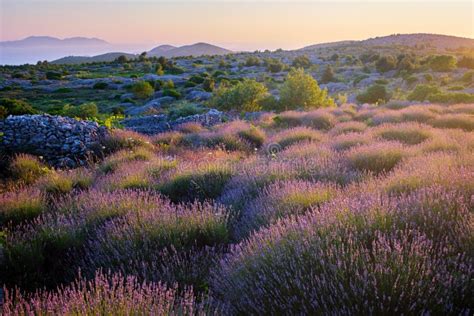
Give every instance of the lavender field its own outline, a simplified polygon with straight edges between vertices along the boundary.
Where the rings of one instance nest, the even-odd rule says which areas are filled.
[[[304,112],[263,113],[248,120],[234,120],[211,127],[188,122],[169,132],[148,136],[125,130],[113,130],[104,143],[105,158],[72,170],[51,169],[38,157],[20,154],[12,158],[0,195],[0,223],[2,228],[0,255],[4,315],[139,315],[143,314],[164,315],[282,315],[287,314],[342,315],[398,314],[473,315],[474,304],[474,104],[437,105],[390,102],[380,106],[359,106],[350,104]]]

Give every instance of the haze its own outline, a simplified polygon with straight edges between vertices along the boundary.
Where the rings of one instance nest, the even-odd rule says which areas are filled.
[[[431,33],[446,34],[474,38],[473,15],[473,5],[471,1],[392,1],[287,1],[192,1],[121,1],[103,0],[99,1],[79,0],[44,1],[38,0],[0,0],[1,41],[20,39],[32,35],[46,35],[62,38],[76,36],[98,37],[114,44],[126,44],[138,50],[151,48],[159,44],[183,45],[201,41],[211,43],[235,50],[276,49],[276,48],[293,49],[316,43],[350,39],[363,39],[371,37],[396,33]]]

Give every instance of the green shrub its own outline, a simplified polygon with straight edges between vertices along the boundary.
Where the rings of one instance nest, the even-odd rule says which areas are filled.
[[[321,81],[321,83],[325,84],[331,82],[336,81],[333,69],[331,65],[328,65],[325,69],[322,76]]]
[[[30,220],[41,214],[47,209],[44,197],[38,190],[22,189],[12,192],[7,192],[0,194],[0,226],[10,222],[16,225],[26,220]]]
[[[283,85],[280,90],[280,103],[285,110],[291,109],[302,108],[307,109],[323,107],[331,107],[335,105],[334,100],[327,95],[327,90],[321,90],[316,80],[310,75],[305,73],[303,69],[293,69],[288,75]]]
[[[397,65],[397,61],[395,57],[390,55],[388,56],[382,56],[381,59],[380,57],[376,63],[376,67],[377,71],[383,73],[392,70],[396,69]]]
[[[139,81],[132,86],[132,91],[137,98],[142,99],[146,99],[152,96],[154,92],[154,89],[149,82],[143,81]]]
[[[293,60],[292,65],[293,67],[298,68],[309,68],[312,64],[307,55],[300,55],[302,56],[298,56]]]
[[[447,55],[438,55],[436,56],[432,56],[429,60],[429,65],[430,67],[433,71],[444,72],[450,71],[456,68],[457,59],[453,56]]]
[[[218,89],[215,90],[212,98],[209,102],[210,106],[218,109],[229,110],[248,111],[248,112],[261,110],[261,106],[259,102],[268,95],[267,90],[264,85],[253,80],[245,79],[244,80],[231,87],[221,84]]]
[[[93,85],[93,89],[103,90],[107,88],[108,87],[108,83],[106,82],[98,82]]]
[[[36,181],[37,179],[46,174],[50,171],[44,164],[39,161],[39,159],[33,156],[25,154],[19,154],[14,158],[10,164],[10,170],[13,176],[16,180],[21,181],[27,184],[30,184]]]
[[[203,113],[205,110],[201,107],[195,104],[189,103],[181,103],[171,108],[168,113],[169,119],[174,120],[175,120],[181,117],[184,117]]]
[[[181,93],[174,89],[164,89],[163,92],[163,96],[167,96],[172,97],[176,99],[179,99],[181,97]]]
[[[62,78],[62,74],[58,72],[48,71],[47,73],[46,71],[45,77],[46,75],[46,79],[51,80],[61,80]]]
[[[457,63],[458,67],[463,68],[474,69],[474,57],[463,56]]]
[[[474,96],[473,94],[465,93],[437,93],[433,94],[430,94],[427,99],[431,102],[434,103],[470,103],[474,102]]]
[[[356,96],[357,101],[361,102],[362,103],[385,103],[390,100],[391,96],[384,85],[381,85],[375,84],[366,89],[366,91]]]
[[[83,119],[94,118],[98,116],[98,108],[96,104],[91,102],[89,103],[85,103],[81,105],[77,106],[72,106],[68,105],[64,106],[63,110],[63,114],[67,116],[75,118],[75,117]]]
[[[0,99],[0,106],[3,107],[4,111],[4,117],[5,117],[9,115],[15,115],[34,114],[38,113],[31,105],[26,102],[22,100],[12,99],[7,98],[4,98]]]
[[[256,66],[260,66],[260,62],[261,63],[259,58],[254,56],[250,56],[246,59],[245,66],[249,67]]]
[[[416,86],[414,90],[407,96],[407,99],[411,101],[424,101],[428,99],[429,95],[438,93],[441,91],[436,86],[420,84]]]

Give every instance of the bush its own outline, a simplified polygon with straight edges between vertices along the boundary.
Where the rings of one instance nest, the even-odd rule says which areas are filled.
[[[149,82],[145,81],[139,81],[132,86],[132,91],[137,98],[142,99],[146,99],[152,96],[154,92],[154,89]]]
[[[14,178],[19,181],[23,182],[26,184],[30,184],[34,182],[39,178],[49,172],[49,169],[37,158],[33,156],[25,154],[18,154],[12,161],[10,165],[10,170]]]
[[[9,115],[17,115],[34,114],[38,113],[31,105],[26,102],[22,100],[11,99],[7,98],[4,98],[0,99],[0,105],[3,109],[4,114],[3,118]]]
[[[108,87],[108,83],[106,82],[97,82],[93,85],[93,89],[103,90],[107,88]]]
[[[250,56],[246,59],[245,65],[246,67],[259,66],[260,66],[260,59],[258,57]]]
[[[381,59],[380,57],[376,63],[376,67],[377,71],[383,73],[392,70],[396,69],[397,65],[397,61],[395,57],[390,55],[388,56],[382,56]]]
[[[164,89],[163,92],[163,96],[168,96],[172,97],[176,99],[178,99],[182,96],[181,95],[177,90],[173,89]]]
[[[267,70],[271,72],[272,73],[278,73],[282,71],[285,67],[285,63],[284,65],[279,59],[274,58],[270,58],[265,60],[265,64],[267,68]]]
[[[47,208],[43,194],[39,190],[21,189],[14,192],[6,192],[0,194],[0,225],[2,226],[8,223],[15,225],[27,220],[31,220],[47,210]]]
[[[422,125],[416,124],[399,124],[401,125],[387,126],[382,126],[377,133],[377,135],[386,140],[391,141],[397,141],[409,145],[414,145],[419,144],[427,140],[432,137],[432,133]]]
[[[278,315],[283,314],[312,314],[316,311],[322,314],[402,314],[432,312],[463,314],[470,311],[470,265],[469,246],[463,239],[469,240],[469,224],[464,222],[469,216],[467,202],[454,192],[431,189],[400,198],[366,194],[356,198],[345,197],[323,205],[321,210],[310,212],[300,217],[286,219],[266,229],[259,231],[243,242],[220,261],[220,268],[214,274],[211,282],[214,293],[231,307],[230,314]],[[451,233],[452,225],[460,225],[459,234]]]
[[[285,130],[273,136],[270,140],[270,145],[275,143],[279,145],[283,149],[292,145],[299,142],[306,141],[319,141],[322,139],[322,135],[317,131],[307,127],[296,127],[296,128]]]
[[[201,107],[195,104],[189,103],[181,103],[171,108],[168,113],[168,116],[170,120],[175,120],[181,117],[184,117],[202,113],[206,110]]]
[[[474,69],[474,57],[463,56],[457,63],[458,67],[463,68]]]
[[[309,68],[312,64],[307,55],[300,55],[302,56],[298,56],[293,60],[292,65],[293,67],[298,68]]]
[[[473,94],[465,93],[436,93],[428,95],[428,99],[430,102],[437,103],[473,103],[474,101],[474,96]]]
[[[197,170],[185,170],[176,174],[169,180],[160,186],[159,190],[173,201],[175,202],[184,201],[193,201],[197,199],[202,201],[219,197],[225,185],[232,175],[232,173],[230,169],[224,166],[212,165],[207,165],[205,166],[198,166]]]
[[[43,290],[34,294],[22,296],[19,290],[15,292],[6,291],[3,309],[6,315],[21,315],[31,313],[38,315],[54,314],[73,315],[96,315],[101,314],[106,315],[119,314],[123,315],[134,314],[173,315],[192,315],[219,314],[223,312],[216,307],[211,307],[211,302],[206,298],[206,303],[199,303],[200,298],[194,295],[192,288],[179,289],[177,285],[169,287],[161,283],[143,282],[135,277],[125,276],[118,274],[104,274],[99,271],[91,281],[80,276],[75,282],[52,291]]]
[[[327,95],[327,90],[321,90],[316,80],[310,75],[305,73],[303,69],[293,69],[288,75],[283,85],[280,90],[280,102],[284,110],[300,108],[308,109],[322,107],[331,107],[335,105],[334,100]]]
[[[429,123],[436,128],[438,128],[462,129],[466,131],[474,131],[474,119],[472,116],[464,114],[451,114],[447,115],[444,115],[435,119]]]
[[[365,145],[352,149],[348,154],[349,163],[352,168],[362,171],[367,171],[379,174],[383,172],[388,172],[394,168],[406,155],[405,151],[399,144],[386,142],[388,143],[378,143],[371,145]]]
[[[267,96],[268,92],[264,85],[253,80],[246,79],[243,81],[238,83],[234,86],[228,87],[222,84],[215,90],[212,98],[209,102],[211,107],[224,110],[232,110],[252,112],[262,110],[259,102]]]
[[[91,102],[89,103],[85,103],[81,105],[77,106],[73,106],[67,105],[63,108],[63,114],[70,117],[75,118],[79,118],[83,119],[94,118],[98,116],[98,108],[96,104]]]
[[[51,80],[61,80],[62,78],[62,74],[58,72],[48,71],[47,73],[46,71],[45,77],[46,75],[46,79]]]
[[[325,84],[331,82],[335,81],[335,77],[333,69],[331,65],[328,65],[325,69],[322,76],[321,81],[321,83]]]
[[[430,68],[434,71],[443,72],[447,72],[455,69],[456,67],[457,60],[454,56],[446,55],[438,55],[436,56],[431,56],[429,60],[429,64]]]
[[[390,100],[391,96],[391,94],[389,93],[384,85],[380,85],[376,84],[367,88],[365,92],[360,94],[356,97],[358,102],[365,103],[385,103]]]
[[[427,100],[430,95],[440,93],[440,90],[435,86],[429,85],[425,85],[421,84],[423,85],[417,85],[413,91],[407,96],[407,99],[411,101],[423,101]]]

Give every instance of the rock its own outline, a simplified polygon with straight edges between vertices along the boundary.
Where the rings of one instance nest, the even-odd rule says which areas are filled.
[[[126,93],[122,95],[121,95],[120,99],[121,101],[125,101],[129,99],[133,99],[134,95],[133,93]]]
[[[212,97],[212,93],[204,91],[198,90],[192,90],[186,95],[186,99],[190,101],[204,101],[208,100]]]
[[[3,138],[0,142],[0,152],[5,154],[26,153],[43,156],[45,160],[53,166],[62,167],[74,167],[86,163],[87,155],[91,148],[105,137],[108,133],[106,128],[98,126],[97,122],[79,121],[71,118],[58,116],[46,115],[32,115],[10,116],[4,120],[0,120],[0,132],[3,133]]]

